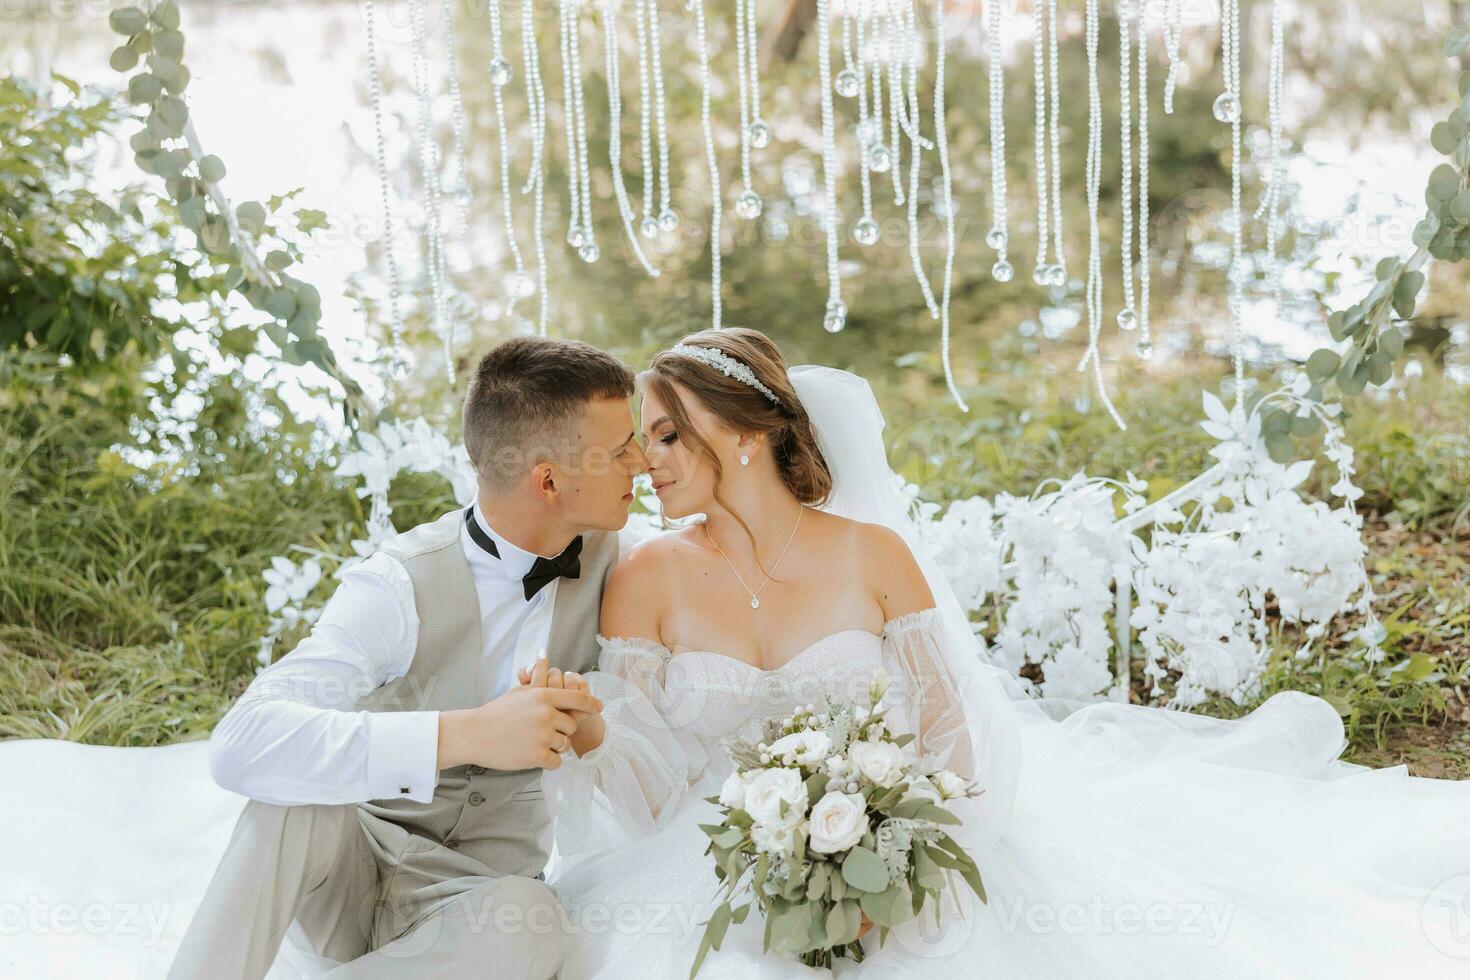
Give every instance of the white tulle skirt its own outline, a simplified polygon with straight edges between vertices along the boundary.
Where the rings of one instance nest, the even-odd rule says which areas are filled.
[[[998,835],[974,849],[991,901],[948,914],[939,930],[917,922],[899,928],[861,964],[840,960],[835,973],[844,978],[1107,978],[1470,977],[1470,784],[1409,777],[1403,767],[1369,770],[1336,761],[1343,737],[1335,711],[1319,699],[1288,693],[1273,698],[1245,719],[1230,721],[1110,704],[1091,705],[1060,721],[1027,721],[1021,783],[1012,822]],[[213,785],[204,742],[153,749],[114,749],[48,741],[0,743],[5,805],[0,808],[0,970],[4,977],[162,977],[223,849],[244,800]],[[568,908],[572,933],[562,980],[596,977],[654,980],[687,976],[717,884],[697,824],[711,820],[713,787],[697,787],[665,831],[616,850],[554,867],[552,879]],[[761,955],[761,919],[753,913],[706,962],[700,977],[736,980],[825,975],[783,957]],[[303,976],[282,958],[272,976]]]
[[[880,950],[871,931],[864,961],[839,960],[834,972],[842,978],[1051,978],[1470,977],[1470,784],[1410,777],[1402,766],[1374,771],[1335,760],[1343,744],[1341,722],[1326,701],[1282,693],[1242,720],[1228,721],[1116,704],[1092,704],[1059,721],[1031,717],[1025,724],[1022,776],[1011,824],[973,850],[988,889],[989,904],[949,909],[938,929],[927,916],[893,930]],[[625,847],[561,865],[554,881],[575,932],[561,979],[687,977],[717,885],[699,824],[716,820],[713,783],[694,788],[664,830]],[[704,963],[700,978],[739,980],[829,975],[760,951],[763,922],[754,911]]]

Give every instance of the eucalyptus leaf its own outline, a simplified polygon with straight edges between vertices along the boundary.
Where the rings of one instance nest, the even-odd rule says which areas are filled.
[[[1396,312],[1402,317],[1407,318],[1412,316],[1418,293],[1424,284],[1425,278],[1422,272],[1416,270],[1403,273],[1395,287],[1393,298],[1393,305]]]
[[[165,30],[156,33],[154,40],[154,48],[161,54],[173,60],[183,62],[184,38],[183,34],[176,30]]]
[[[858,846],[851,849],[842,863],[842,879],[854,888],[866,892],[880,891],[887,887],[888,879],[887,867],[877,853],[865,847]]]
[[[1309,375],[1315,378],[1324,378],[1332,376],[1337,370],[1341,363],[1341,359],[1337,352],[1323,347],[1313,352],[1306,361],[1305,369]]]
[[[109,63],[113,70],[120,72],[131,71],[139,62],[139,53],[131,46],[125,44],[115,49],[110,56]]]
[[[175,30],[179,27],[180,19],[179,7],[171,0],[163,0],[151,10],[151,18],[154,24],[166,30]]]
[[[264,230],[266,218],[266,213],[263,205],[255,201],[246,201],[236,206],[236,216],[241,228],[254,236],[259,236]]]
[[[1303,438],[1311,437],[1319,433],[1322,428],[1321,422],[1315,413],[1304,415],[1293,415],[1291,426],[1291,433],[1294,437]]]
[[[203,180],[213,183],[217,183],[225,177],[226,172],[224,164],[219,157],[211,154],[200,159],[198,163],[200,176]]]
[[[1378,351],[1368,357],[1365,363],[1368,371],[1369,381],[1375,385],[1382,385],[1391,379],[1393,374],[1393,361],[1382,351]]]
[[[204,199],[200,197],[194,197],[186,200],[180,204],[179,209],[180,220],[189,228],[198,231],[204,223],[207,216]]]
[[[109,15],[109,24],[115,32],[125,35],[133,35],[144,29],[147,25],[147,16],[140,8],[132,6],[127,6],[114,11]]]
[[[1291,461],[1293,453],[1293,444],[1290,436],[1282,433],[1273,433],[1263,438],[1264,442],[1271,459],[1279,464],[1285,464]]]
[[[1404,335],[1401,330],[1394,327],[1389,327],[1382,332],[1378,339],[1379,348],[1390,358],[1395,360],[1402,355],[1404,347]]]
[[[134,76],[128,81],[128,100],[135,104],[142,104],[149,103],[158,98],[162,90],[162,85],[159,79],[150,73],[145,72]]]
[[[1447,202],[1460,191],[1460,174],[1450,164],[1440,164],[1432,170],[1428,183],[1428,192],[1437,200]]]

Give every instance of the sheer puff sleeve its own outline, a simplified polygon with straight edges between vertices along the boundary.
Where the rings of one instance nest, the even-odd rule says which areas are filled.
[[[973,636],[959,636],[936,607],[893,618],[885,624],[882,636],[884,666],[893,679],[887,701],[916,737],[912,748],[933,766],[953,771],[982,791],[978,797],[963,802],[964,838],[972,844],[998,836],[1010,820],[1020,773],[1020,740],[1013,697],[998,669],[985,662]]]
[[[542,773],[544,795],[554,819],[557,851],[564,855],[609,847],[659,830],[709,761],[707,750],[687,726],[678,724],[676,711],[664,688],[665,672],[672,651],[652,639],[637,637],[599,637],[599,669],[586,675],[590,690],[604,703],[605,734],[603,742],[585,756],[565,755],[560,768]]]

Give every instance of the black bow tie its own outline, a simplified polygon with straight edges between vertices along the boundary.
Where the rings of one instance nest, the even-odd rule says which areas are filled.
[[[538,556],[530,570],[523,577],[524,594],[527,601],[534,597],[543,587],[559,577],[580,578],[580,555],[583,545],[583,539],[579,534],[560,555],[550,559]],[[483,550],[496,557],[500,557],[494,541],[479,525],[474,517],[473,506],[466,510],[466,522],[472,540]]]

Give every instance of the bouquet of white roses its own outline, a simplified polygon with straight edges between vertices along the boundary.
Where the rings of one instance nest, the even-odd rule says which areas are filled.
[[[944,804],[979,793],[954,772],[926,768],[906,748],[914,736],[890,732],[882,703],[889,679],[881,669],[874,673],[865,706],[829,698],[821,711],[811,704],[783,721],[768,721],[760,743],[737,740],[729,747],[736,767],[717,796],[708,799],[725,811],[721,823],[699,825],[709,836],[724,899],[708,921],[690,976],[695,976],[710,949],[718,950],[730,924],[743,922],[754,904],[765,916],[764,950],[797,955],[809,966],[830,967],[836,957],[863,958],[859,937],[868,921],[880,928],[880,946],[889,929],[918,914],[931,898],[938,916],[938,895],[956,871],[983,902],[986,896],[976,864],[944,829],[961,822]]]

